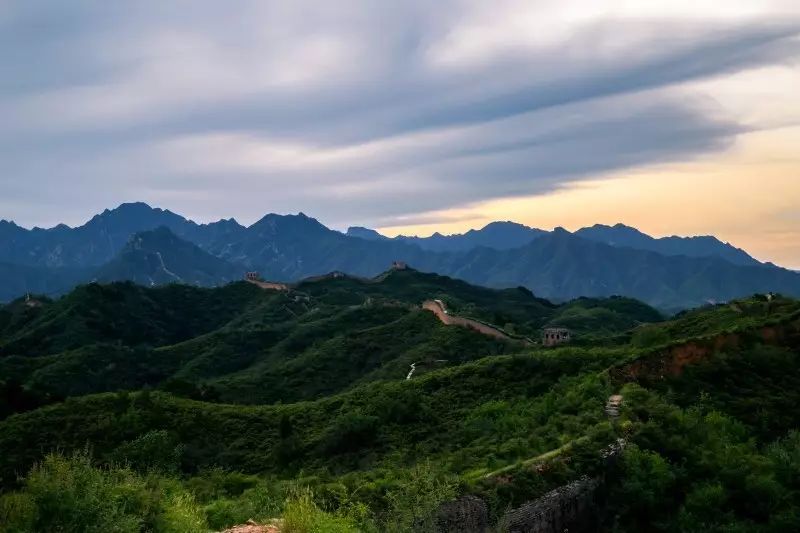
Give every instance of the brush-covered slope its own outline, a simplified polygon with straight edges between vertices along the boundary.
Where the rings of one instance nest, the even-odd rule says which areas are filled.
[[[574,316],[575,303],[559,307],[522,289],[487,289],[446,277],[409,270],[392,270],[372,280],[336,275],[305,281],[286,291],[265,290],[243,281],[212,290],[176,284],[153,288],[124,283],[86,285],[57,300],[43,300],[33,308],[20,301],[0,309],[0,370],[11,380],[46,398],[119,390],[134,390],[144,386],[159,387],[191,397],[199,396],[235,403],[264,403],[297,401],[324,397],[370,381],[403,379],[415,364],[415,376],[490,355],[519,352],[525,344],[496,339],[467,328],[443,325],[433,314],[420,308],[423,301],[443,299],[451,313],[498,325],[523,337],[539,338],[540,328],[567,313],[571,315],[577,339],[588,338],[597,316]],[[620,299],[592,300],[592,312],[617,317],[591,336],[611,338],[642,322],[661,319],[657,312],[641,303],[622,305]]]
[[[69,294],[56,300],[42,300],[40,305],[28,306],[23,300],[7,305],[0,312],[0,355],[14,355],[33,356],[55,353],[99,342],[113,342],[132,346],[144,344],[154,346],[174,343],[217,329],[240,313],[250,305],[269,296],[255,286],[242,282],[215,289],[201,288],[177,284],[153,288],[147,288],[128,282],[105,285],[95,283],[78,287]]]
[[[787,530],[800,506],[794,487],[800,470],[794,460],[800,440],[790,432],[800,421],[792,405],[799,401],[800,302],[782,297],[758,297],[692,311],[660,323],[658,312],[630,299],[581,299],[555,306],[521,289],[493,290],[430,274],[401,269],[370,280],[336,276],[307,281],[285,291],[267,291],[243,282],[212,290],[174,285],[152,289],[123,284],[89,286],[36,308],[9,306],[0,313],[4,346],[34,345],[38,348],[0,357],[0,374],[14,379],[4,384],[4,413],[18,411],[0,422],[0,485],[8,491],[18,487],[18,475],[52,449],[66,453],[91,447],[97,465],[125,462],[152,476],[159,457],[169,457],[174,480],[206,504],[200,511],[220,530],[247,512],[250,496],[263,503],[268,494],[222,488],[259,474],[265,487],[282,483],[311,485],[329,511],[359,506],[384,529],[398,490],[414,481],[407,473],[421,464],[488,502],[494,522],[506,511],[583,475],[606,477],[599,496],[608,506],[602,529],[622,531],[685,530],[711,519],[710,530]],[[418,305],[430,297],[446,299],[454,312],[477,317],[499,317],[521,331],[572,319],[578,337],[612,338],[604,347],[577,345],[553,349],[497,340],[467,329],[444,325]],[[628,443],[610,472],[600,453],[621,437]],[[625,398],[618,419],[603,411],[609,395],[621,392]],[[101,328],[104,316],[116,327]]]

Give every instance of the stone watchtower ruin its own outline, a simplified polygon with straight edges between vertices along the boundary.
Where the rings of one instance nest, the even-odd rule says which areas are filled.
[[[551,327],[549,328],[544,328],[542,336],[542,344],[545,346],[553,346],[569,342],[571,338],[570,332],[567,328],[559,327]]]
[[[255,271],[250,271],[252,272],[246,272],[245,277],[246,280],[251,281],[258,281],[261,279],[259,273]]]

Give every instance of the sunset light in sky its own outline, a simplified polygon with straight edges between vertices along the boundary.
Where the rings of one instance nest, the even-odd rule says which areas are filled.
[[[337,230],[356,225],[376,228],[390,235],[460,232],[496,220],[512,220],[545,229],[622,222],[658,236],[713,234],[765,260],[800,269],[800,140],[800,3],[793,1],[502,1],[302,2],[244,1],[235,5],[195,1],[117,3],[12,1],[0,3],[0,163],[0,216],[26,226],[78,225],[106,207],[141,200],[205,222],[232,217],[247,225],[269,212],[306,213]]]

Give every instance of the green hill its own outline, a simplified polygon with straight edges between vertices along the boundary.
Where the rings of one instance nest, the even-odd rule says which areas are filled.
[[[506,511],[584,475],[604,478],[600,529],[626,531],[685,530],[700,522],[712,530],[776,530],[792,524],[800,505],[794,479],[800,479],[796,406],[800,381],[800,302],[782,297],[757,297],[686,312],[665,321],[654,309],[629,298],[579,299],[557,306],[522,289],[494,290],[408,269],[391,271],[372,280],[333,275],[302,282],[283,292],[241,282],[214,289],[174,285],[148,289],[128,283],[86,285],[57,300],[17,301],[0,310],[2,399],[0,439],[0,512],[9,525],[24,523],[22,500],[44,514],[42,491],[63,474],[74,484],[90,478],[113,484],[145,475],[168,514],[171,494],[182,494],[198,526],[186,530],[218,529],[253,518],[289,517],[303,501],[317,518],[364,531],[412,530],[445,499],[464,492],[486,500],[494,522]],[[558,324],[574,331],[574,345],[549,349],[533,344],[500,340],[460,326],[446,326],[419,305],[427,299],[442,299],[452,314],[479,319],[537,339],[540,328]],[[614,471],[607,471],[601,452],[622,437],[627,444]],[[618,419],[604,412],[609,396],[620,392],[624,399]],[[54,449],[63,455],[49,458],[23,481],[17,477]],[[297,485],[312,489],[312,496],[298,495]],[[771,507],[762,501],[783,494]],[[419,497],[430,504],[419,514]],[[157,519],[141,514],[142,524]]]
[[[422,301],[433,298],[445,300],[451,312],[513,329],[517,333],[538,339],[540,328],[569,312],[577,303],[556,306],[524,289],[490,290],[438,275],[408,270],[391,271],[372,280],[335,276],[301,282],[288,292],[264,290],[243,281],[213,290],[175,284],[147,289],[130,283],[94,284],[80,287],[57,301],[42,300],[35,308],[18,303],[5,307],[0,324],[0,365],[14,381],[41,395],[59,397],[119,390],[135,390],[146,385],[196,397],[202,388],[206,399],[249,404],[296,401],[321,397],[370,381],[403,379],[415,363],[417,375],[435,369],[459,364],[490,355],[519,352],[522,345],[488,337],[470,329],[444,326],[430,313],[420,309]],[[618,299],[597,300],[591,306],[615,317],[601,330],[591,332],[593,337],[610,337],[640,323],[640,319],[659,318],[658,313],[643,304],[623,306]],[[579,336],[590,331],[597,317],[573,316],[571,322]]]
[[[148,289],[129,282],[121,282],[108,285],[92,284],[79,287],[66,296],[54,301],[44,300],[37,306],[20,308],[21,302],[7,306],[0,315],[0,350],[1,355],[44,355],[99,342],[119,342],[126,345],[146,344],[152,346],[170,344],[214,330],[231,320],[255,301],[266,299],[269,295],[249,284],[237,283],[217,289],[198,288],[184,285],[173,285]]]

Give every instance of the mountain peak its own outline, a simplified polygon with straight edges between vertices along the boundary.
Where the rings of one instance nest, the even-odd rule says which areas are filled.
[[[494,221],[485,225],[481,230],[484,230],[496,228],[513,228],[529,230],[534,229],[526,225],[512,221]]]
[[[315,219],[310,217],[301,212],[295,214],[288,214],[268,213],[252,225],[270,222],[289,221],[308,221],[319,222]]]
[[[303,213],[283,215],[272,213],[266,215],[252,225],[249,229],[253,230],[266,231],[271,234],[284,233],[288,236],[296,236],[300,233],[304,232],[316,234],[332,231],[316,219],[308,216]]]
[[[179,237],[167,226],[159,226],[152,229],[138,232],[132,235],[121,251],[110,261],[102,266],[96,273],[96,279],[103,281],[131,280],[144,285],[154,285],[177,282],[201,285],[214,285],[237,279],[241,269],[204,251],[196,245]]]
[[[744,265],[756,265],[760,263],[742,250],[711,236],[701,236],[685,237],[675,236],[655,238],[635,228],[618,223],[613,226],[598,224],[582,228],[575,233],[581,237],[614,246],[654,251],[666,255],[674,256],[681,255],[692,257],[718,257],[735,264]]]
[[[138,232],[132,235],[130,241],[145,239],[178,239],[177,235],[169,228],[165,226],[158,226],[158,227],[151,229]]]
[[[160,209],[151,207],[150,205],[144,202],[138,201],[133,202],[124,202],[112,210],[113,211],[135,209],[145,209],[152,210],[150,209],[162,210]]]
[[[0,236],[6,238],[10,238],[19,235],[27,233],[27,230],[19,226],[13,221],[8,221],[4,219],[0,221]]]
[[[199,226],[206,227],[216,226],[219,227],[229,227],[244,228],[244,226],[239,223],[236,219],[231,217],[227,219],[221,219],[214,222],[202,224]]]
[[[359,238],[366,240],[384,240],[389,239],[375,230],[369,228],[358,226],[352,226],[347,229],[346,234],[347,236]]]
[[[82,227],[91,227],[96,225],[115,226],[126,229],[132,228],[133,232],[143,229],[148,229],[160,224],[167,224],[186,223],[186,219],[168,210],[153,207],[143,202],[130,202],[121,204],[113,209],[106,209],[101,213],[94,216]]]

